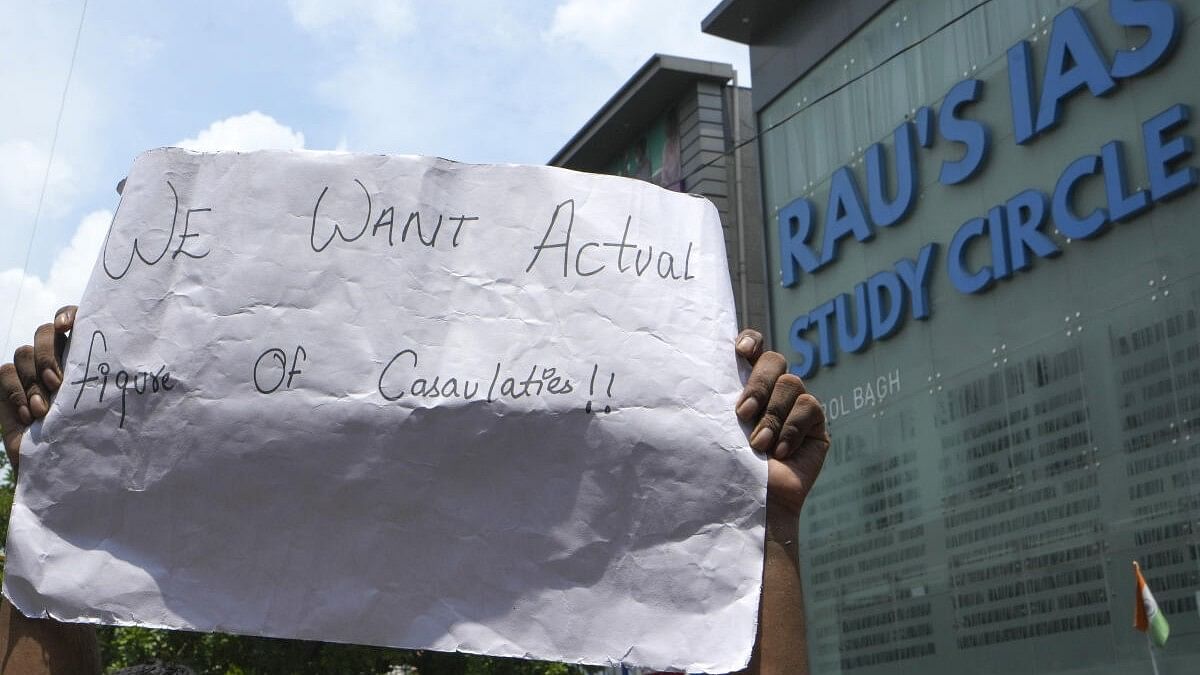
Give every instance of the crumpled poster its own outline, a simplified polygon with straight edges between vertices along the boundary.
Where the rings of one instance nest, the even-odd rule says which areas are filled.
[[[729,672],[745,665],[754,639],[761,582],[766,466],[749,448],[732,410],[743,380],[732,348],[736,330],[721,224],[711,202],[634,180],[543,167],[466,165],[433,158],[302,152],[199,153],[161,148],[138,157],[82,301],[60,391],[47,418],[26,436],[7,550],[5,593],[24,614],[80,622],[159,627],[706,672]]]

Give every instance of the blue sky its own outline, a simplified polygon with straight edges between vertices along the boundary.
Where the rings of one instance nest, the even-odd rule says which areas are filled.
[[[661,52],[733,63],[743,83],[750,80],[746,47],[701,34],[698,25],[718,0],[542,0],[538,1],[280,0],[273,2],[161,2],[146,0],[92,0],[86,11],[52,163],[49,155],[84,0],[0,3],[0,90],[10,94],[0,109],[0,337],[2,361],[61,305],[79,300],[117,200],[114,187],[138,152],[159,146],[178,145],[205,150],[275,147],[437,155],[467,162],[544,163],[653,52]],[[35,212],[48,163],[50,174],[35,232]]]

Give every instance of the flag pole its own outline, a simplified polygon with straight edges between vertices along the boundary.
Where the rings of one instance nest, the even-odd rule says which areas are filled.
[[[1153,675],[1159,675],[1159,671],[1154,651],[1154,647],[1149,634],[1147,632],[1146,637],[1147,648],[1149,653],[1153,671]]]

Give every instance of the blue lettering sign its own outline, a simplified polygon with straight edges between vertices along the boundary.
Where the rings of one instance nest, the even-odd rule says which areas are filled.
[[[1043,192],[1031,189],[1023,192],[1008,201],[1005,206],[1008,235],[1008,245],[1013,271],[1023,271],[1029,269],[1032,263],[1028,253],[1044,258],[1054,257],[1062,253],[1059,248],[1042,230],[1048,211],[1048,198]]]
[[[873,274],[867,281],[871,327],[874,340],[884,340],[895,334],[901,326],[901,319],[905,304],[902,284],[898,276],[890,269]]]
[[[896,197],[888,201],[888,176],[882,144],[876,143],[869,147],[866,153],[870,217],[876,226],[888,227],[906,218],[916,203],[917,191],[917,161],[914,141],[916,130],[911,122],[903,122],[893,133],[896,168]]]
[[[798,316],[793,322],[789,334],[789,344],[793,352],[798,355],[800,359],[792,359],[793,363],[789,371],[802,378],[808,378],[816,372],[818,366],[816,358],[814,345],[803,336],[812,324],[808,314]]]
[[[850,295],[843,293],[835,298],[835,307],[838,345],[841,350],[855,353],[860,352],[868,346],[871,340],[871,326],[869,322],[867,299],[867,286],[865,282],[855,285],[854,314],[852,319],[850,307]]]
[[[963,182],[977,173],[981,168],[990,144],[990,135],[988,129],[980,122],[959,117],[959,108],[979,100],[983,89],[983,81],[971,79],[961,81],[952,88],[945,97],[939,116],[939,133],[948,140],[963,143],[966,147],[963,157],[959,160],[943,162],[938,180],[944,185],[953,185]]]
[[[929,298],[929,283],[931,279],[932,263],[938,249],[937,243],[928,243],[920,250],[917,261],[902,259],[895,264],[895,270],[908,292],[908,296],[911,306],[911,314],[914,319],[921,320],[927,319],[931,313]]]
[[[1034,120],[1034,94],[1032,54],[1030,44],[1025,41],[1020,41],[1008,50],[1007,57],[1010,91],[1010,101],[1015,139],[1018,144],[1024,144],[1035,136]]]
[[[1101,153],[1109,217],[1114,222],[1123,222],[1147,210],[1151,204],[1148,193],[1144,190],[1138,190],[1132,194],[1128,192],[1128,180],[1126,172],[1123,142],[1114,140],[1103,146]]]
[[[950,282],[960,294],[977,294],[1018,273],[1032,270],[1035,258],[1054,259],[1064,252],[1049,223],[1061,237],[1083,240],[1102,235],[1111,223],[1127,222],[1157,204],[1200,186],[1200,168],[1184,164],[1194,153],[1195,139],[1181,131],[1190,121],[1190,107],[1178,103],[1142,123],[1141,136],[1148,188],[1134,188],[1124,142],[1112,139],[1095,154],[1087,154],[1067,164],[1050,193],[1029,188],[961,225],[951,238],[946,264]],[[1180,41],[1184,20],[1177,6],[1167,0],[1110,0],[1109,12],[1118,27],[1146,30],[1148,36],[1139,47],[1114,52],[1110,67],[1081,11],[1071,6],[1055,17],[1040,86],[1034,81],[1033,50],[1029,42],[1019,41],[1006,52],[1014,142],[1023,144],[1061,123],[1063,103],[1084,88],[1097,98],[1116,90],[1117,81],[1143,74],[1164,63]],[[808,199],[796,199],[778,212],[782,285],[794,286],[801,270],[810,274],[836,260],[841,241],[851,236],[863,243],[875,237],[875,228],[896,225],[911,214],[920,191],[916,147],[931,147],[935,122],[932,110],[922,107],[914,120],[901,123],[893,132],[892,163],[882,143],[871,145],[865,153],[867,189],[866,206],[851,166],[840,167],[831,177],[819,256],[814,238],[815,207]],[[791,372],[809,378],[822,366],[835,366],[839,352],[858,353],[899,333],[907,317],[919,320],[931,317],[930,287],[938,243],[926,243],[914,259],[904,258],[794,320],[787,338],[798,358]],[[990,131],[983,123],[963,116],[962,108],[981,99],[984,82],[970,78],[957,83],[945,96],[935,124],[942,139],[965,146],[961,158],[943,161],[938,178],[943,185],[960,184],[980,172],[990,149]],[[1092,176],[1103,182],[1104,204],[1086,207],[1076,202],[1081,186]]]
[[[995,279],[991,265],[985,265],[975,272],[968,270],[966,258],[968,247],[972,240],[985,236],[987,224],[983,218],[978,217],[967,221],[957,230],[952,239],[948,256],[949,274],[952,285],[962,294],[972,294],[982,292],[991,286]]]
[[[1054,19],[1042,88],[1042,97],[1037,118],[1037,132],[1040,133],[1058,124],[1061,118],[1061,103],[1063,99],[1086,87],[1096,97],[1109,93],[1117,86],[1108,71],[1108,65],[1100,51],[1081,11],[1073,7],[1065,10]]]
[[[842,166],[832,176],[828,210],[826,214],[821,263],[825,265],[837,259],[839,241],[852,234],[860,242],[868,241],[874,236],[864,211],[862,200],[853,172],[848,167]]]
[[[781,263],[781,284],[785,287],[793,286],[797,281],[797,265],[810,274],[820,268],[821,264],[814,253],[808,246],[808,241],[812,233],[814,214],[813,204],[803,197],[794,200],[779,210],[778,217]]]
[[[1108,213],[1102,208],[1098,207],[1085,216],[1078,216],[1072,206],[1075,187],[1083,178],[1097,174],[1100,166],[1100,158],[1095,155],[1087,155],[1071,162],[1061,175],[1056,185],[1052,199],[1052,212],[1056,227],[1065,236],[1077,239],[1087,239],[1099,234],[1108,221]]]
[[[834,337],[830,318],[836,309],[835,301],[830,300],[812,310],[809,315],[812,322],[817,325],[819,338],[819,358],[822,366],[833,366],[836,362],[836,352],[834,346]]]
[[[1166,140],[1165,135],[1186,124],[1190,118],[1190,109],[1185,105],[1177,104],[1143,123],[1143,136],[1148,174],[1150,178],[1151,196],[1155,202],[1167,200],[1195,186],[1200,178],[1200,169],[1187,166],[1171,173],[1170,165],[1191,155],[1195,149],[1192,137],[1184,136]]]
[[[1110,0],[1110,13],[1115,22],[1124,27],[1143,27],[1149,30],[1149,36],[1144,44],[1129,50],[1119,50],[1114,57],[1110,74],[1115,78],[1128,78],[1144,73],[1163,62],[1180,40],[1182,20],[1179,9],[1168,0]]]

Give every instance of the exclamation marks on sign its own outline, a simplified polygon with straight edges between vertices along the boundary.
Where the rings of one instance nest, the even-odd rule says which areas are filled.
[[[596,396],[596,382],[599,368],[598,364],[594,364],[589,386],[589,396],[593,398]],[[612,388],[615,381],[615,373],[610,373],[605,391],[606,396],[611,400],[612,394]],[[599,408],[593,409],[593,401],[589,399],[585,408],[585,412],[589,414],[595,412],[599,413]],[[611,406],[606,404],[603,409],[604,414],[612,412]]]

